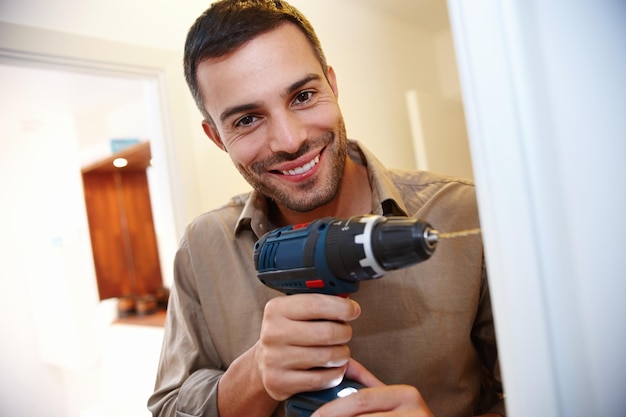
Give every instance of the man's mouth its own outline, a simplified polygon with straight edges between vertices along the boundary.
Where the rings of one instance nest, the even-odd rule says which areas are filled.
[[[283,170],[279,171],[284,175],[289,176],[299,175],[307,172],[311,170],[314,166],[318,164],[320,160],[320,158],[319,153],[314,159],[303,165],[289,170]]]

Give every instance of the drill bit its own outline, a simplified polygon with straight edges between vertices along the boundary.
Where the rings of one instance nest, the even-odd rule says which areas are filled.
[[[428,228],[425,234],[425,238],[429,245],[434,247],[438,243],[440,239],[446,239],[476,235],[481,234],[481,229],[479,228],[468,229],[454,232],[450,232],[442,233],[436,230]]]
[[[464,237],[468,236],[477,235],[481,233],[481,229],[479,228],[472,228],[474,229],[469,229],[453,232],[443,233],[439,233],[439,238],[444,239],[460,237]]]

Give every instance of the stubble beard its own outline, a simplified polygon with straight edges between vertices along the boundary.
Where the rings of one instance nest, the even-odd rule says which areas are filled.
[[[278,204],[292,211],[302,213],[308,212],[331,202],[338,192],[343,176],[348,150],[347,138],[343,118],[340,122],[337,135],[332,132],[328,132],[316,138],[306,142],[296,153],[278,153],[263,161],[258,161],[251,166],[251,170],[247,171],[239,166],[239,170],[249,184],[258,192],[273,200]],[[275,183],[271,181],[263,181],[262,178],[268,175],[267,167],[280,163],[293,160],[306,153],[312,148],[320,148],[325,146],[325,153],[324,158],[331,161],[330,175],[324,178],[312,178],[294,187],[285,187],[283,183]]]

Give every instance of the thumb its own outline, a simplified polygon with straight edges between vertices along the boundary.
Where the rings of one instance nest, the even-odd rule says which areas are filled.
[[[345,375],[347,378],[358,382],[368,387],[384,386],[385,384],[381,381],[369,371],[361,364],[357,361],[351,358],[348,363],[348,366]]]

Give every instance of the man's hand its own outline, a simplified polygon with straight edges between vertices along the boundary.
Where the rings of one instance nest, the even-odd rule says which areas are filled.
[[[364,388],[346,397],[334,400],[319,408],[311,417],[354,417],[365,415],[387,416],[428,417],[434,417],[416,388],[408,385],[387,385],[376,387]]]
[[[416,388],[408,385],[386,385],[378,379],[362,365],[353,359],[350,359],[345,377],[359,382],[367,387],[345,397],[334,400],[321,407],[313,413],[311,417],[355,417],[363,415],[371,415],[391,417],[433,417],[432,413],[419,392]],[[498,414],[486,414],[478,417],[503,417]]]
[[[290,296],[275,298],[266,304],[260,337],[256,352],[256,358],[264,387],[268,394],[276,400],[283,400],[299,392],[319,390],[335,386],[341,381],[348,366],[350,352],[347,343],[352,338],[352,330],[349,323],[360,315],[360,306],[354,301],[340,297],[318,294],[298,294]]]
[[[405,385],[386,385],[378,379],[359,363],[351,359],[345,374],[347,378],[360,382],[368,387],[361,389],[355,393],[328,403],[318,409],[311,417],[353,417],[375,413],[381,416],[434,417],[418,391],[415,387]]]

